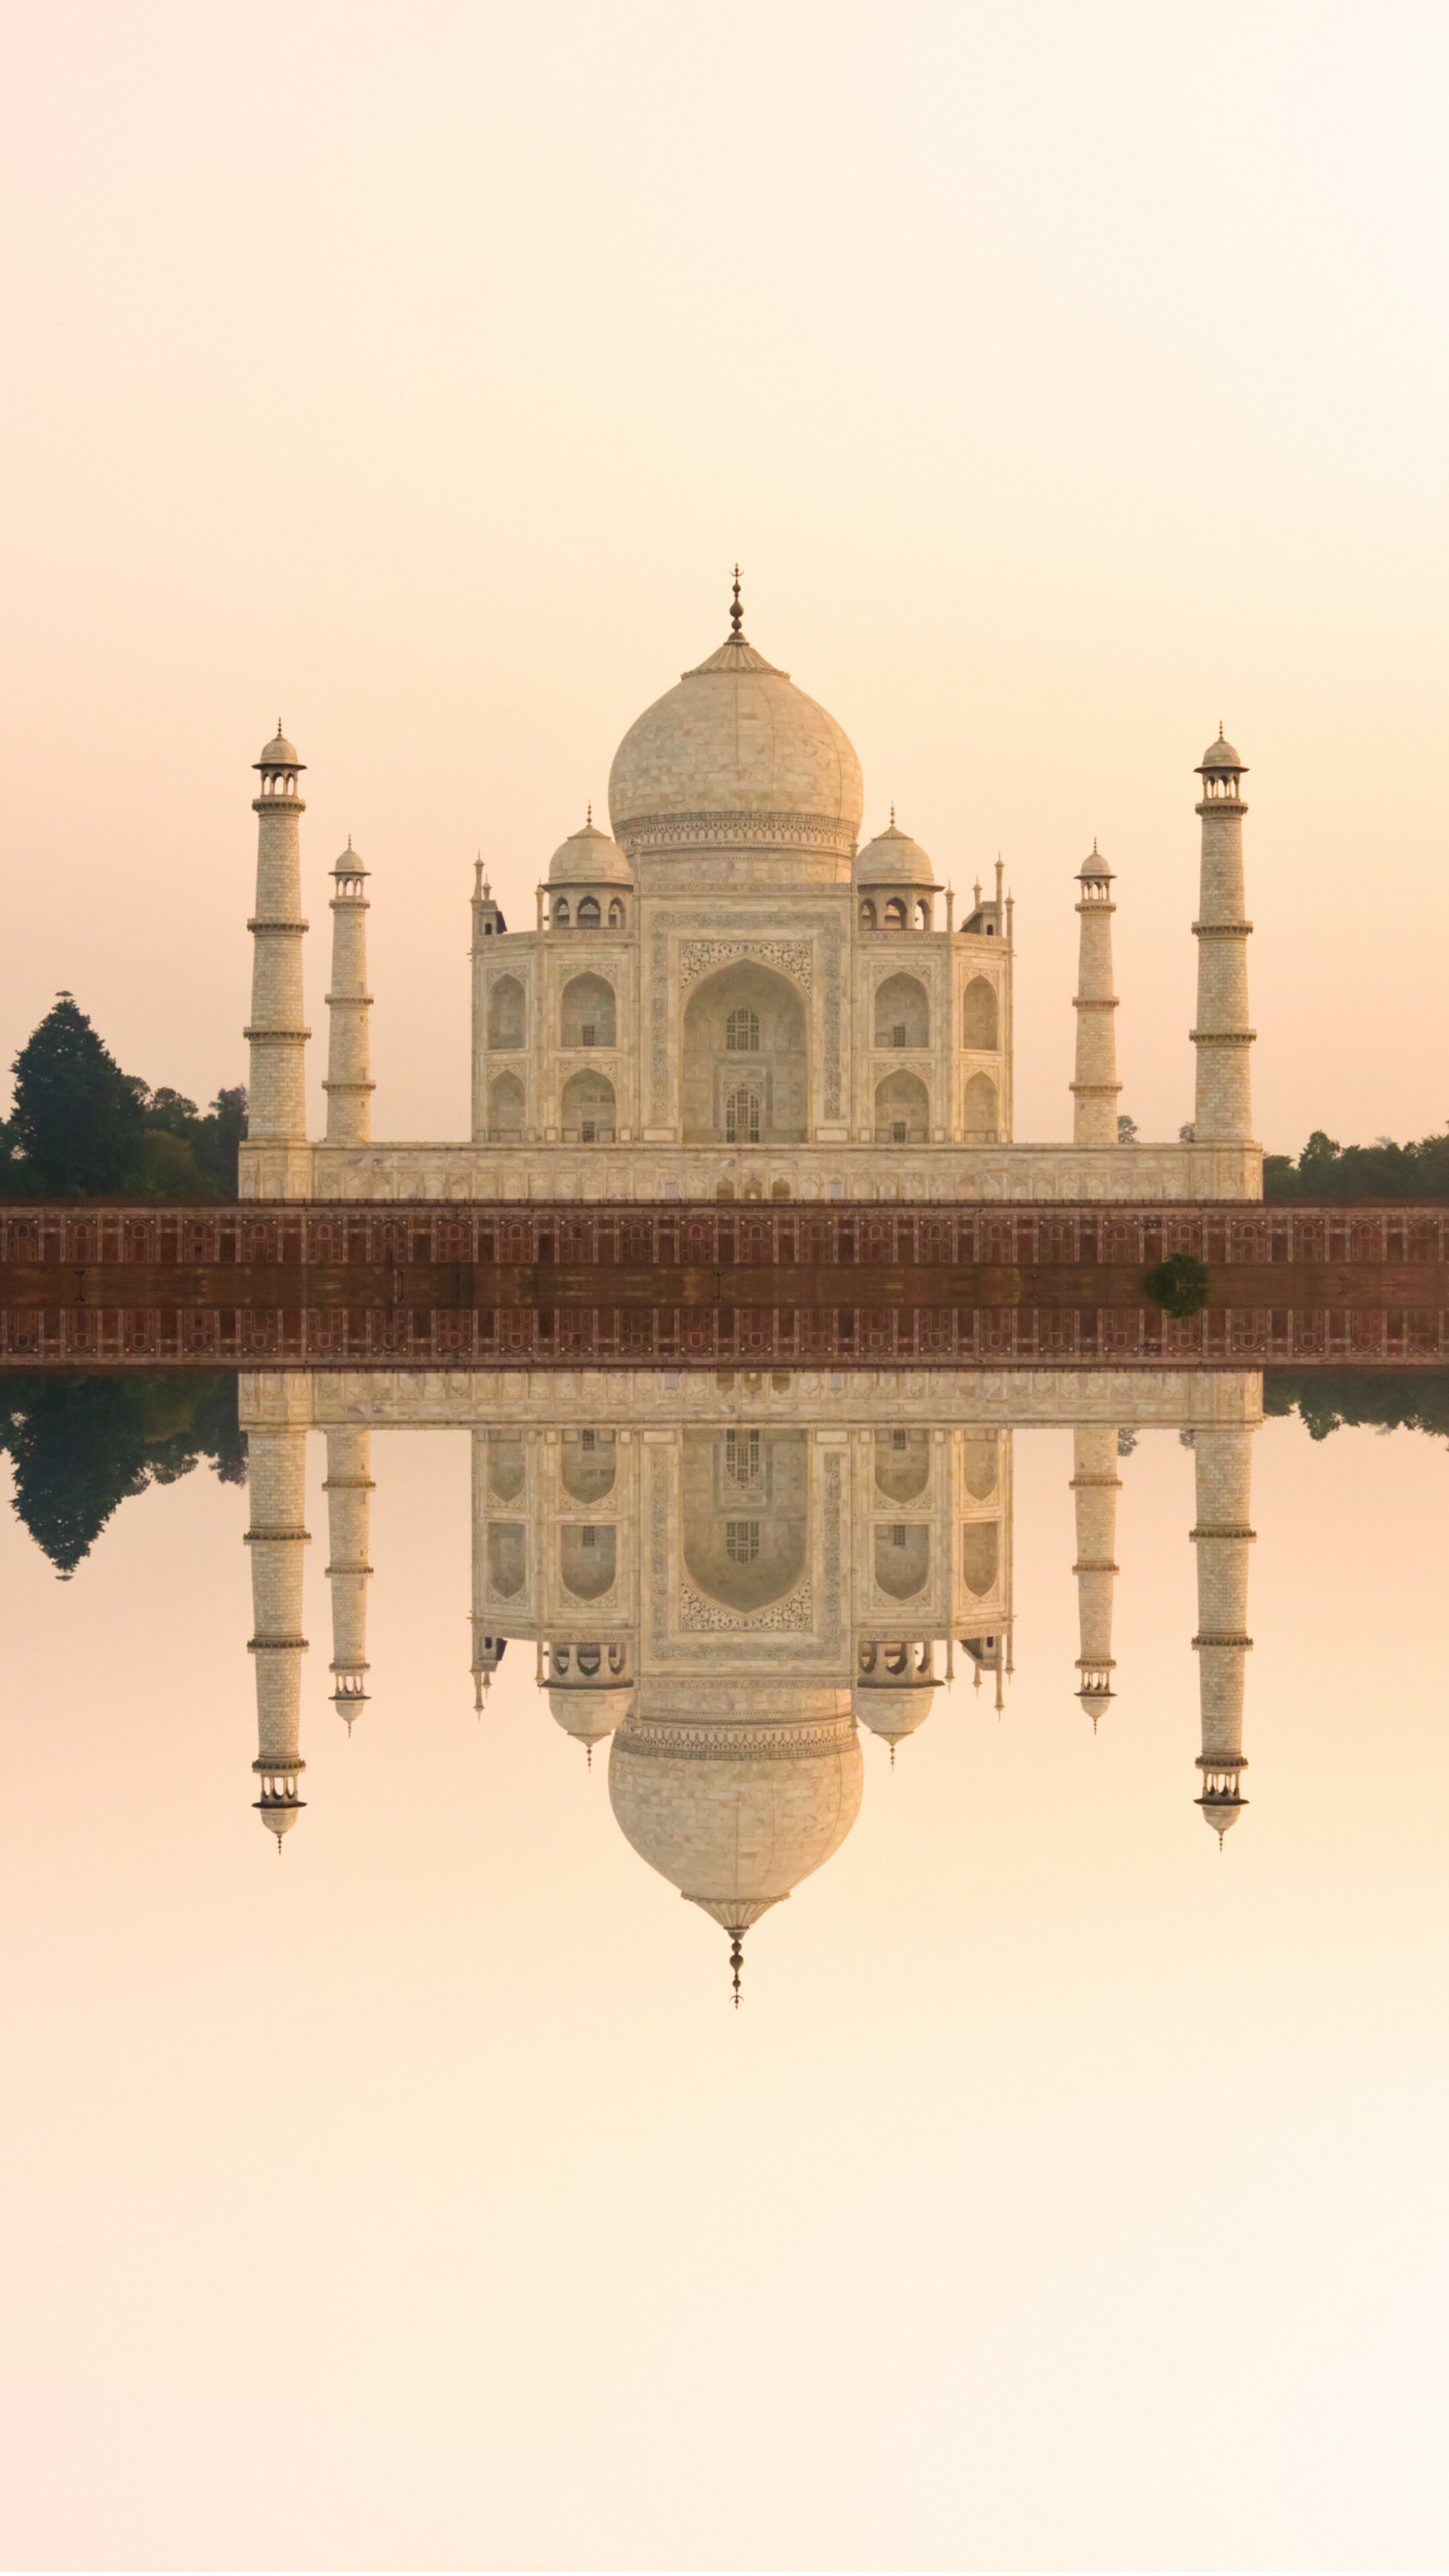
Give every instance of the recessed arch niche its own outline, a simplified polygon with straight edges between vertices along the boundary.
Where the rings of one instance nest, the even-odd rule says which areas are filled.
[[[801,995],[787,978],[754,959],[744,959],[704,979],[689,996],[684,1013],[683,1082],[684,1137],[687,1142],[725,1142],[731,1126],[735,1142],[804,1142],[808,1132],[808,1064],[806,1013]]]
[[[997,1094],[995,1085],[985,1073],[976,1073],[967,1081],[963,1098],[963,1133],[967,1139],[994,1140],[997,1133]]]
[[[564,1085],[561,1102],[562,1129],[565,1140],[587,1143],[612,1141],[615,1128],[615,1095],[613,1086],[605,1076],[590,1069],[573,1074]]]
[[[894,1047],[925,1048],[929,1043],[929,1005],[925,987],[917,977],[901,973],[889,977],[877,988],[875,999],[875,1045],[879,1050]]]
[[[992,1052],[998,1048],[998,1009],[996,987],[986,977],[978,975],[967,984],[961,999],[960,1045],[965,1049]]]
[[[682,1462],[682,1539],[685,1568],[696,1589],[719,1606],[741,1615],[764,1610],[793,1590],[805,1572],[808,1540],[809,1440],[804,1432],[749,1428],[732,1431],[685,1433]]]
[[[929,1134],[929,1097],[924,1083],[916,1074],[900,1071],[887,1076],[878,1084],[876,1092],[876,1142],[907,1144],[926,1142]]]
[[[560,1002],[560,1038],[564,1049],[588,1047],[613,1048],[616,1042],[616,1006],[614,989],[607,979],[595,973],[582,973],[571,978],[564,986]]]
[[[488,990],[487,1023],[489,1049],[516,1050],[524,1048],[526,1037],[526,999],[522,985],[515,976],[506,973],[493,981]]]
[[[496,1141],[522,1141],[525,1101],[524,1087],[518,1076],[511,1072],[495,1076],[489,1087],[488,1102],[488,1126],[490,1138]]]

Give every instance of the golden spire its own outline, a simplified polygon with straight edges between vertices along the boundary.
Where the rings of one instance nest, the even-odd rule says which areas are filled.
[[[731,614],[732,640],[742,640],[742,610],[740,596],[740,586],[739,565],[737,561],[734,566]]]

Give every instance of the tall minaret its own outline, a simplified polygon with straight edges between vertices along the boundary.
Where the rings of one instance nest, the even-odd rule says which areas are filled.
[[[1198,1805],[1220,1841],[1247,1802],[1241,1795],[1241,1771],[1248,1766],[1241,1745],[1246,1653],[1253,1642],[1246,1632],[1249,1550],[1254,1534],[1249,1525],[1252,1433],[1251,1429],[1198,1429],[1195,1435],[1196,1525],[1191,1535],[1197,1547],[1198,1633],[1192,1642],[1199,1655],[1202,1744],[1198,1765],[1203,1780]]]
[[[1202,820],[1200,916],[1193,929],[1199,941],[1197,1024],[1191,1035],[1197,1048],[1195,1135],[1197,1141],[1247,1141],[1253,1138],[1249,1050],[1254,1034],[1248,1023],[1246,944],[1252,926],[1244,916],[1242,819],[1247,809],[1238,792],[1245,765],[1219,729],[1219,738],[1209,746],[1197,771],[1203,781],[1203,797],[1195,809]]]
[[[1118,1435],[1115,1427],[1079,1426],[1074,1433],[1074,1478],[1077,1560],[1073,1570],[1078,1582],[1080,1648],[1078,1698],[1092,1721],[1094,1733],[1113,1696],[1111,1677],[1115,1667],[1112,1649],[1113,1592],[1117,1568],[1114,1559],[1117,1492],[1121,1489],[1117,1466]]]
[[[256,765],[262,788],[253,805],[259,821],[255,916],[248,925],[255,940],[251,1020],[244,1033],[250,1042],[248,1142],[272,1150],[262,1158],[268,1194],[307,1196],[311,1177],[306,1153],[305,1044],[310,1033],[304,1023],[302,943],[307,924],[301,913],[299,819],[305,808],[298,792],[299,762],[295,749],[283,736],[280,726]]]
[[[367,1584],[373,1571],[368,1561],[370,1494],[374,1489],[370,1471],[370,1429],[337,1426],[326,1432],[327,1480],[330,1561],[326,1570],[331,1591],[333,1643],[331,1671],[334,1678],[333,1703],[351,1730],[353,1719],[365,1702]]]
[[[1112,873],[1095,844],[1079,873],[1080,898],[1076,907],[1080,920],[1075,1066],[1073,1142],[1079,1145],[1117,1145],[1117,1103],[1121,1087],[1117,1079],[1114,1015],[1118,1006],[1113,987],[1111,920],[1116,908],[1111,898]]]
[[[303,1525],[306,1448],[305,1429],[252,1431],[248,1436],[249,1532],[255,1632],[249,1646],[255,1657],[259,1748],[253,1771],[261,1786],[256,1805],[264,1823],[279,1839],[291,1828],[302,1805],[297,1783],[305,1766],[299,1752],[301,1658],[308,1644],[301,1632],[303,1600],[303,1552],[309,1537]]]
[[[329,905],[333,915],[331,988],[326,997],[329,1013],[326,1138],[329,1143],[351,1144],[368,1142],[371,1132],[371,1096],[374,1086],[370,1078],[366,938],[367,899],[363,890],[368,872],[352,849],[350,837],[332,872],[336,891]]]

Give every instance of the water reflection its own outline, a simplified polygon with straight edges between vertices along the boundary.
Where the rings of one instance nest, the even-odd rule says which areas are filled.
[[[1095,1728],[1111,1706],[1118,1458],[1141,1428],[1176,1429],[1193,1445],[1201,1726],[1197,1804],[1220,1842],[1244,1809],[1242,1740],[1253,1436],[1263,1416],[1257,1373],[1100,1373],[1034,1377],[759,1376],[436,1377],[285,1373],[242,1379],[241,1416],[249,1453],[259,1816],[280,1845],[305,1807],[300,1735],[306,1446],[312,1428],[325,1435],[334,1703],[350,1728],[367,1695],[366,1610],[374,1427],[467,1428],[472,1448],[472,1668],[477,1709],[509,1644],[530,1643],[551,1717],[587,1754],[609,1741],[608,1792],[616,1824],[641,1859],[722,1927],[737,1987],[745,1934],[840,1849],[862,1804],[861,1727],[896,1749],[922,1726],[961,1655],[1001,1707],[1012,1664],[1012,1458],[1016,1428],[1071,1428],[1080,1634],[1076,1694]]]

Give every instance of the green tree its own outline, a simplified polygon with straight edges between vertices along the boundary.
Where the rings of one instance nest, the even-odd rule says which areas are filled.
[[[145,1085],[124,1074],[72,997],[63,992],[20,1052],[14,1064],[15,1097],[10,1126],[11,1140],[42,1192],[59,1196],[99,1195],[125,1189],[135,1174],[144,1130]]]
[[[228,1371],[136,1371],[94,1375],[76,1372],[25,1372],[0,1378],[0,1448],[12,1456],[15,1513],[64,1580],[84,1558],[121,1503],[155,1483],[173,1483],[207,1458],[222,1482],[245,1483],[245,1445],[238,1425],[238,1379]]]

